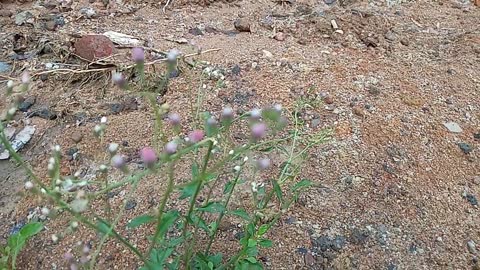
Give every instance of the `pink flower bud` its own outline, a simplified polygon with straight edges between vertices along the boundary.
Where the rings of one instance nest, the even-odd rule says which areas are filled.
[[[195,143],[196,143],[202,140],[204,136],[204,132],[201,130],[193,130],[188,136],[190,142]]]
[[[144,147],[140,152],[140,155],[141,159],[147,167],[154,165],[157,160],[157,156],[155,152],[152,148],[148,147]]]
[[[172,154],[176,153],[177,152],[178,144],[176,142],[172,141],[170,142],[168,142],[165,146],[165,151],[166,153],[171,155]]]
[[[266,134],[267,127],[265,123],[261,122],[260,122],[252,125],[251,130],[252,137],[256,140],[263,138]]]
[[[137,63],[143,63],[145,60],[145,56],[143,48],[137,47],[136,47],[132,49],[132,59]]]

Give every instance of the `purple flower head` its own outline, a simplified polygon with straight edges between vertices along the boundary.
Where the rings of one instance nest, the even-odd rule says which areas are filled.
[[[213,117],[211,117],[207,119],[207,125],[210,127],[215,127],[217,124],[217,122],[215,118]]]
[[[28,71],[26,71],[22,74],[21,78],[21,82],[24,84],[29,84],[30,82],[30,75]]]
[[[74,257],[72,253],[68,252],[67,251],[64,255],[64,259],[67,261],[69,261],[73,260]]]
[[[221,117],[223,121],[230,121],[232,120],[234,115],[233,110],[231,107],[225,107],[222,112],[222,113]]]
[[[165,146],[165,152],[170,155],[173,154],[175,154],[177,151],[178,145],[175,141],[172,141],[168,142]]]
[[[121,155],[114,155],[111,160],[111,164],[114,168],[122,170],[125,168],[126,164],[125,160],[124,159]]]
[[[176,113],[172,113],[168,116],[168,120],[169,122],[172,126],[176,126],[180,125],[181,119],[180,115]]]
[[[202,140],[204,136],[204,132],[201,130],[193,130],[188,136],[190,142],[195,143],[196,143]]]
[[[121,73],[116,72],[112,74],[112,80],[114,84],[123,89],[127,87],[127,82],[123,74]]]
[[[271,163],[270,159],[266,158],[262,158],[262,159],[257,160],[257,168],[260,170],[264,170],[268,168],[268,166],[269,168]]]
[[[263,138],[266,134],[267,128],[266,124],[262,122],[260,122],[252,125],[251,130],[252,137],[256,140]]]
[[[145,56],[143,48],[137,47],[136,47],[132,49],[132,59],[137,63],[143,63],[145,60]]]
[[[157,156],[155,152],[152,148],[148,147],[143,147],[145,148],[141,149],[140,154],[141,159],[147,167],[154,165],[157,160]]]

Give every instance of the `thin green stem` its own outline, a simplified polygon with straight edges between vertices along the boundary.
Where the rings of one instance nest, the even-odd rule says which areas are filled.
[[[186,215],[185,222],[182,234],[183,239],[185,239],[188,231],[188,227],[195,204],[197,198],[201,190],[202,185],[205,178],[205,173],[207,169],[208,163],[210,159],[212,150],[213,148],[213,141],[210,141],[209,144],[207,152],[205,155],[199,179],[195,179],[198,181],[194,194],[191,199],[190,203],[189,208]],[[189,261],[189,257],[191,245],[184,252],[184,258],[183,262],[186,270],[187,268],[188,270]]]
[[[166,204],[169,198],[171,193],[173,192],[174,184],[174,162],[170,162],[169,164],[168,171],[168,183],[167,188],[164,194],[161,202],[158,209],[157,225],[156,230],[148,251],[147,255],[150,254],[150,253],[155,246],[160,236],[162,218],[165,210]]]
[[[96,260],[96,259],[101,251],[103,246],[111,232],[117,225],[124,213],[126,205],[136,191],[140,179],[138,179],[133,183],[132,187],[127,195],[121,208],[119,212],[114,220],[111,224],[108,232],[104,234],[96,250],[91,259],[90,264],[90,269],[96,269],[94,268]],[[107,198],[107,204],[108,202],[108,196]]]
[[[232,195],[234,191],[240,177],[243,167],[245,163],[243,163],[240,170],[237,173],[233,182],[232,188],[231,189],[228,194],[223,206],[224,206],[223,209],[217,219],[215,229],[211,236],[206,248],[205,253],[207,256],[209,252],[218,231],[219,225],[221,222],[225,214]]]

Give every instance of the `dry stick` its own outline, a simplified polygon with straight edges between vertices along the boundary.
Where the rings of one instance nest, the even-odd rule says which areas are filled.
[[[171,1],[172,0],[167,0],[166,3],[163,8],[163,13],[166,13],[166,9],[170,3]]]
[[[57,69],[44,71],[33,74],[32,73],[32,77],[41,76],[39,75],[54,73],[64,74],[75,73],[75,74],[88,73],[94,72],[109,71],[114,70],[118,67],[113,67],[102,68],[92,69],[79,70],[67,69]],[[185,58],[192,57],[206,53],[218,51],[221,50],[218,48],[214,48],[216,49],[211,49],[196,53],[188,54],[182,57]],[[168,60],[166,59],[158,59],[153,61],[145,63],[144,65],[153,65],[158,63],[165,62]],[[130,69],[135,67],[136,66],[134,63],[133,65],[129,65],[123,68],[126,69]],[[1,76],[3,77],[3,75],[0,75]]]

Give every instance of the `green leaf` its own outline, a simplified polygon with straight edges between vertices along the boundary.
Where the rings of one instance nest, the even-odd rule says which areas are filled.
[[[19,232],[21,236],[25,239],[28,239],[33,236],[40,232],[43,228],[43,227],[42,223],[36,222],[31,222],[33,223],[26,224]]]
[[[163,266],[166,259],[171,255],[174,250],[173,248],[163,248],[159,249],[153,249],[150,254],[150,259],[147,263],[147,266],[149,270],[163,270],[164,268]]]
[[[210,228],[202,218],[198,216],[192,214],[191,216],[191,220],[193,224],[197,225],[198,227],[202,229],[210,235],[212,232]]]
[[[140,226],[144,224],[150,223],[154,221],[155,221],[155,217],[151,215],[142,215],[135,218],[130,222],[127,224],[127,228],[135,228]]]
[[[192,165],[192,180],[196,181],[199,177],[199,167],[197,162],[194,162]]]
[[[198,185],[199,179],[192,181],[181,188],[181,194],[179,198],[180,200],[188,198],[193,196],[196,190]]]
[[[163,238],[165,234],[169,229],[175,222],[180,215],[180,214],[178,211],[174,210],[172,211],[171,211],[164,213],[160,222],[157,226],[159,227],[157,227],[159,231],[159,235]]]
[[[226,194],[228,194],[232,192],[234,187],[234,181],[228,181],[225,186],[224,189],[223,193]]]
[[[257,242],[255,239],[250,239],[252,238],[248,239],[248,243],[247,245],[248,247],[252,247],[256,246]]]
[[[257,246],[253,246],[255,247],[248,247],[246,250],[246,254],[249,256],[256,257],[258,254],[258,250]]]
[[[248,260],[247,261],[253,264],[257,263],[257,259],[254,257],[248,257],[244,259]]]
[[[301,189],[306,188],[307,188],[313,185],[313,182],[307,179],[302,179],[301,181],[296,184],[292,187],[292,191],[295,192]]]
[[[212,213],[220,213],[226,210],[223,204],[216,202],[209,202],[208,204],[202,207],[196,209],[199,211],[207,212]]]
[[[271,240],[267,239],[261,239],[259,242],[259,246],[266,248],[272,247],[273,244]]]
[[[269,230],[270,226],[268,224],[264,224],[260,226],[257,233],[259,235],[257,236],[262,236]]]
[[[227,212],[232,215],[237,216],[246,220],[246,221],[250,221],[251,219],[249,215],[245,210],[241,209],[237,209],[237,210]]]
[[[111,225],[106,221],[102,219],[99,219],[97,222],[97,228],[99,232],[105,235],[107,234],[111,236],[113,235],[112,231],[114,230],[109,228]]]
[[[283,202],[283,197],[282,193],[281,188],[278,183],[275,179],[272,179],[272,182],[274,190],[275,193],[277,198],[279,199],[282,204]]]

